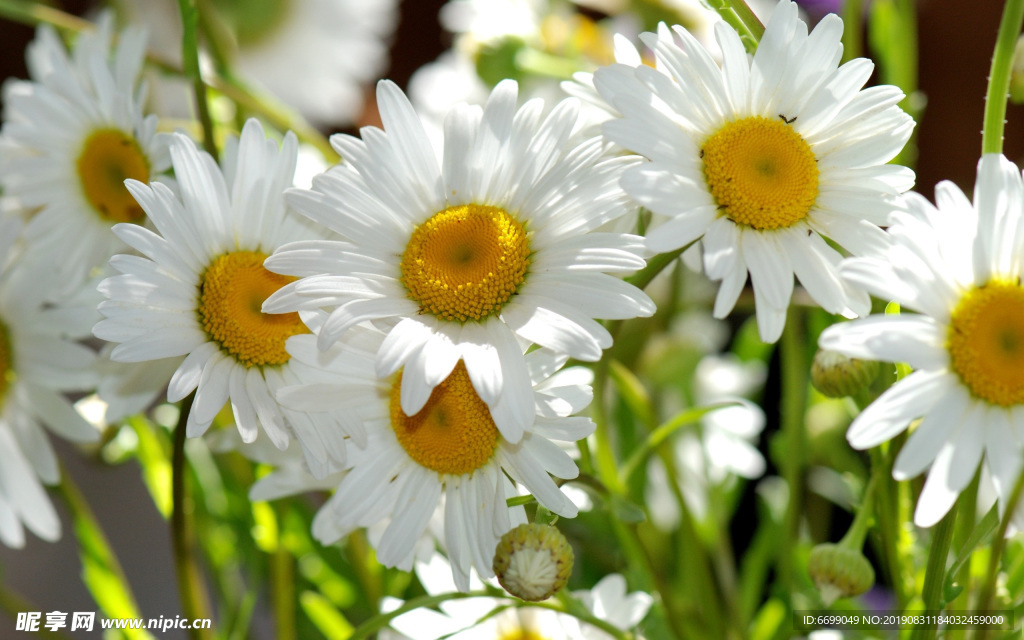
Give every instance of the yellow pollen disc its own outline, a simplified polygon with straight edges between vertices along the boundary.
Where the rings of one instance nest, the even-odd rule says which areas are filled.
[[[134,137],[116,129],[102,129],[91,134],[86,141],[77,161],[77,170],[86,199],[101,217],[110,222],[140,222],[144,217],[144,212],[124,185],[124,181],[129,178],[145,182],[149,182],[150,172],[149,162]]]
[[[701,150],[706,181],[720,209],[737,224],[747,225],[759,230],[770,230],[789,226],[805,217],[817,198],[819,173],[815,157],[806,141],[782,118],[772,119],[760,116],[754,116],[728,123],[706,140]]]
[[[451,207],[434,215],[415,229],[402,257],[401,265],[402,279],[411,299],[419,303],[422,313],[430,313],[446,320],[477,320],[499,312],[503,304],[512,296],[523,281],[529,264],[529,243],[523,225],[501,208],[472,204]]]
[[[947,345],[953,369],[975,396],[994,404],[1006,407],[1024,403],[1024,288],[1015,282],[991,281],[985,285],[971,290],[964,295],[952,312]]]
[[[10,341],[9,333],[5,325],[0,322],[0,406],[2,406],[5,399],[8,388],[15,378],[14,361]]]
[[[547,638],[533,631],[520,628],[518,628],[513,630],[502,632],[498,640],[547,640]]]
[[[239,251],[220,256],[210,264],[200,279],[198,313],[201,324],[212,340],[246,367],[285,364],[290,358],[284,346],[288,337],[308,331],[297,313],[267,314],[261,311],[263,302],[272,294],[296,278],[276,274],[264,269],[263,263],[267,256],[259,252]]]
[[[499,433],[493,421],[488,407],[478,396],[472,385],[464,364],[460,361],[447,379],[435,388],[423,409],[412,417],[408,416],[402,411],[400,403],[401,373],[397,376],[391,391],[390,402],[391,423],[400,444],[415,462],[440,474],[460,475],[467,474],[483,466],[491,459],[498,444]]]

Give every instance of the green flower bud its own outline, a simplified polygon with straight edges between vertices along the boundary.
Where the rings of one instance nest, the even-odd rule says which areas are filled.
[[[854,359],[837,352],[819,349],[814,358],[811,369],[811,380],[814,387],[825,396],[835,398],[850,396],[861,390],[867,389],[877,376],[880,370],[880,364],[874,361]]]
[[[507,532],[498,543],[493,562],[493,569],[500,583],[510,594],[523,600],[535,602],[547,599],[565,586],[571,573],[574,559],[572,548],[559,530],[553,526],[533,523],[521,525]]]
[[[1017,41],[1012,62],[1011,76],[1009,92],[1009,101],[1015,104],[1020,104],[1024,103],[1024,36],[1020,36]]]
[[[873,568],[867,559],[857,550],[844,546],[828,543],[815,546],[809,555],[808,568],[809,574],[819,590],[822,599],[827,607],[838,598],[855,596],[866,592],[874,583],[875,577]]]

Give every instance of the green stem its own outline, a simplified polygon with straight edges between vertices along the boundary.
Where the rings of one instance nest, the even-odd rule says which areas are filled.
[[[1006,543],[1006,534],[1009,526],[1024,494],[1024,472],[1021,472],[1006,504],[1005,515],[994,537],[990,553],[988,571],[977,601],[976,611],[982,612],[992,610],[998,575]],[[987,629],[981,627],[976,635],[979,640],[985,640],[988,635]]]
[[[74,33],[85,30],[95,30],[95,25],[88,21],[60,10],[34,2],[23,2],[8,0],[0,0],[0,15],[11,20],[34,26],[41,23],[49,24],[63,31]]]
[[[183,616],[194,620],[211,618],[208,597],[200,568],[195,553],[195,535],[191,499],[188,494],[185,450],[186,424],[194,396],[194,391],[181,404],[179,420],[174,433],[172,461],[172,499],[173,507],[171,522],[175,566]],[[192,640],[213,640],[212,630],[194,629],[190,632]]]
[[[456,592],[437,595],[426,595],[406,601],[403,605],[392,611],[376,615],[362,624],[349,636],[349,640],[364,640],[369,637],[375,632],[388,625],[390,621],[401,615],[422,607],[434,607],[440,604],[451,600],[480,597],[493,597],[492,591],[480,590],[462,593]]]
[[[185,74],[191,81],[195,98],[198,117],[202,127],[204,149],[216,159],[218,155],[212,119],[210,113],[207,97],[207,88],[202,78],[199,63],[197,26],[198,22],[198,11],[196,5],[196,0],[179,0],[179,7],[183,24],[182,54],[183,66]]]
[[[29,602],[17,594],[0,585],[0,611],[6,612],[11,618],[16,619],[19,613],[28,612],[42,612],[41,608]],[[66,640],[71,637],[61,632],[52,632],[41,625],[46,621],[42,620],[39,630],[31,633],[33,637],[49,638],[56,640]]]
[[[624,483],[628,483],[633,474],[639,470],[650,454],[680,428],[695,423],[708,413],[718,409],[735,406],[739,403],[733,401],[725,401],[704,406],[686,410],[678,414],[668,421],[663,423],[653,430],[641,446],[636,449],[622,466],[620,474]]]
[[[704,542],[697,529],[695,519],[681,490],[681,485],[673,454],[669,451],[659,450],[659,456],[665,468],[669,487],[680,512],[680,522],[681,548],[687,549],[685,571],[678,572],[687,574],[684,585],[692,588],[694,601],[698,609],[702,626],[710,637],[725,637],[720,625],[728,620],[733,621],[738,620],[738,614],[729,616],[722,615],[722,607],[718,597],[719,591],[712,576],[711,565],[714,561],[707,552]],[[682,615],[672,601],[666,599],[671,592],[663,593],[663,600],[670,620],[675,616]],[[682,637],[683,626],[678,624],[679,630],[678,634]]]
[[[869,529],[874,512],[875,495],[880,484],[880,477],[884,474],[884,469],[877,467],[872,469],[872,473],[864,492],[861,504],[857,510],[855,518],[850,528],[838,544],[857,551],[863,550],[864,542]]]
[[[648,260],[645,267],[630,277],[625,278],[626,282],[641,289],[645,289],[655,277],[668,266],[674,262],[677,258],[694,244],[695,241],[680,248],[664,253],[656,255]]]
[[[943,586],[945,580],[946,566],[954,532],[957,513],[959,505],[955,503],[948,513],[943,518],[933,530],[931,544],[927,561],[924,585],[922,596],[925,610],[932,612],[937,612],[942,608]],[[911,636],[911,640],[922,640],[935,639],[937,632],[937,625],[921,625],[915,627]]]
[[[297,640],[297,635],[295,559],[282,542],[284,535],[285,505],[278,505],[275,509],[278,530],[277,541],[277,547],[273,554],[270,567],[271,591],[276,628],[276,640]]]
[[[272,97],[262,94],[258,96],[234,76],[219,76],[213,79],[213,87],[241,107],[264,118],[276,128],[282,131],[292,130],[300,140],[317,148],[328,163],[335,163],[341,158],[330,144],[329,140],[298,114]]]
[[[959,510],[960,516],[957,521],[953,536],[953,550],[958,558],[970,550],[964,549],[977,523],[976,513],[977,509],[977,498],[981,475],[980,465],[969,486],[961,493]],[[950,610],[967,610],[972,578],[970,568],[970,562],[964,562],[957,573],[955,580],[962,588],[961,592],[949,605]],[[955,629],[948,632],[949,640],[965,638],[966,631],[962,629]]]
[[[872,474],[877,472],[882,480],[882,485],[877,487],[875,513],[879,531],[879,542],[882,548],[882,556],[898,602],[901,608],[908,604],[910,596],[905,582],[906,578],[912,571],[904,571],[899,548],[900,524],[903,520],[899,515],[899,486],[891,480],[892,462],[897,448],[894,441],[870,451]]]
[[[365,597],[375,610],[379,609],[380,602],[383,597],[384,592],[379,573],[379,565],[370,557],[372,553],[363,530],[356,530],[347,537],[347,555],[350,563],[362,588]]]
[[[531,603],[519,601],[515,604],[519,608],[538,608],[545,609],[573,616],[579,620],[598,628],[614,638],[618,640],[632,640],[636,637],[630,632],[620,629],[609,622],[598,618],[591,614],[582,607],[560,606],[547,601]]]
[[[763,25],[744,0],[707,0],[707,4],[718,13],[723,20],[737,31],[750,53],[755,51],[765,29]]]
[[[606,356],[596,365],[593,385],[592,416],[596,427],[594,436],[595,442],[594,461],[598,475],[603,484],[615,494],[623,495],[625,491],[625,486],[619,478],[617,461],[615,457],[611,433],[611,427],[606,408],[606,389],[608,382],[610,363],[610,358]]]
[[[847,61],[861,57],[863,53],[862,31],[863,27],[863,0],[845,0],[841,9],[844,26],[842,41],[844,47],[842,61]]]
[[[780,585],[787,594],[791,591],[792,582],[794,550],[798,541],[803,498],[804,463],[806,446],[806,432],[804,420],[809,367],[804,346],[803,312],[796,306],[789,308],[789,315],[781,340],[782,395],[780,411],[781,428],[784,433],[787,453],[783,472],[789,491],[789,495],[777,568]]]
[[[1002,153],[1007,101],[1009,90],[1012,62],[1017,38],[1024,22],[1024,0],[1006,0],[1001,20],[992,60],[986,97],[982,146],[982,153]]]

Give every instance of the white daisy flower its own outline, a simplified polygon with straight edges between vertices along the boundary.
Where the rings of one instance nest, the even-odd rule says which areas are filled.
[[[125,245],[109,230],[114,223],[145,223],[145,214],[122,183],[127,178],[148,182],[170,166],[163,135],[156,134],[157,116],[142,117],[145,88],[138,81],[145,51],[145,33],[132,27],[118,34],[116,51],[112,49],[113,30],[111,13],[102,15],[95,32],[81,33],[70,55],[51,26],[41,25],[26,54],[31,81],[13,81],[4,85],[5,121],[0,136],[0,144],[10,151],[0,163],[0,186],[23,207],[37,210],[25,230],[25,239],[46,254],[62,256],[58,263],[65,292],[79,285],[93,268],[102,264]]]
[[[908,212],[894,212],[889,219],[890,248],[883,255],[848,259],[840,269],[844,278],[866,288],[881,299],[897,301],[912,314],[875,316],[830,327],[821,336],[820,345],[855,358],[907,362],[916,370],[890,388],[854,419],[847,434],[850,444],[859,450],[874,447],[904,431],[913,420],[921,418],[894,463],[893,477],[901,481],[930,470],[915,511],[915,522],[924,528],[937,523],[949,510],[984,459],[1002,501],[1007,500],[1021,469],[1021,440],[1024,436],[1024,289],[1020,282],[1024,252],[1024,181],[1017,167],[1000,155],[990,154],[980,159],[973,203],[950,181],[936,185],[936,207],[917,194],[907,195]]]
[[[515,495],[505,476],[523,485],[544,507],[564,517],[576,517],[577,508],[549,477],[574,478],[579,474],[574,460],[551,440],[570,442],[589,436],[595,427],[589,418],[571,416],[589,404],[591,371],[577,367],[558,372],[568,358],[538,348],[522,359],[531,381],[530,406],[537,420],[515,445],[501,435],[486,405],[473,387],[465,365],[461,360],[433,391],[423,409],[410,416],[402,410],[399,399],[405,371],[382,379],[376,375],[374,359],[386,335],[372,328],[359,328],[325,352],[319,351],[314,336],[295,336],[288,341],[288,351],[296,361],[324,370],[323,382],[284,388],[277,395],[283,405],[297,410],[330,413],[361,422],[366,430],[366,448],[350,450],[352,468],[314,520],[312,533],[324,544],[332,543],[359,527],[369,527],[387,517],[392,520],[377,545],[378,560],[385,565],[411,570],[416,539],[422,535],[436,510],[443,510],[445,547],[453,561],[454,580],[465,591],[471,565],[484,577],[492,576],[491,563],[499,537],[513,526],[505,499]]]
[[[724,23],[716,24],[716,38],[724,54],[721,66],[682,27],[673,29],[680,44],[669,38],[644,33],[640,38],[656,53],[658,68],[612,65],[595,72],[597,91],[624,116],[603,125],[607,138],[651,160],[626,171],[621,182],[626,191],[642,205],[669,220],[650,229],[645,242],[651,251],[666,252],[702,239],[706,274],[721,283],[714,310],[718,318],[730,313],[750,273],[761,339],[772,343],[781,335],[792,291],[794,273],[816,302],[830,312],[856,316],[869,312],[868,296],[841,281],[836,270],[842,255],[826,243],[826,237],[858,256],[883,242],[880,226],[900,193],[913,186],[911,170],[885,163],[897,154],[911,135],[913,120],[895,105],[904,95],[893,85],[861,90],[874,68],[868,59],[857,59],[840,66],[842,21],[834,15],[826,16],[809,35],[791,0],[782,0],[774,10],[756,54],[749,60],[737,33]]]
[[[50,260],[29,259],[31,254],[19,254],[14,246],[23,225],[17,218],[4,217],[0,219],[0,382],[0,542],[17,549],[25,545],[24,527],[47,542],[60,538],[60,521],[41,484],[58,484],[60,477],[58,462],[43,430],[44,425],[57,435],[74,442],[94,442],[99,434],[73,407],[63,392],[90,391],[96,385],[95,356],[92,351],[73,340],[88,335],[88,326],[80,319],[91,318],[88,307],[72,301],[58,305],[46,305],[47,295],[61,281]]]
[[[581,623],[575,617],[552,610],[527,607],[510,607],[516,601],[505,598],[478,597],[443,601],[436,610],[420,608],[393,618],[390,629],[381,630],[380,640],[473,640],[481,638],[556,640],[606,640],[611,637],[604,631],[586,623]],[[626,593],[626,580],[620,574],[608,574],[591,589],[572,592],[593,616],[626,631],[633,629],[645,617],[653,601],[650,595],[642,592]],[[448,561],[438,553],[428,560],[416,562],[416,574],[428,596],[455,592]],[[394,610],[403,604],[400,600],[388,598],[383,606],[386,611]],[[470,588],[475,591],[485,587],[474,573],[471,577]],[[487,615],[501,606],[509,607],[493,616]]]
[[[377,356],[377,376],[388,377],[403,369],[402,410],[416,415],[461,359],[475,390],[490,409],[504,438],[516,443],[533,420],[530,381],[519,340],[531,342],[584,361],[596,361],[612,342],[610,333],[593,318],[617,319],[652,315],[655,306],[643,292],[604,272],[632,271],[643,266],[641,238],[627,234],[593,233],[596,228],[629,212],[629,201],[617,185],[617,176],[635,160],[605,156],[600,138],[578,142],[571,138],[579,103],[564,100],[543,119],[539,100],[516,109],[517,86],[509,80],[498,85],[484,108],[463,106],[447,118],[444,155],[440,164],[406,96],[390,81],[378,84],[378,102],[387,133],[374,128],[363,128],[363,140],[337,134],[331,142],[346,161],[315,180],[313,190],[290,190],[288,200],[298,211],[344,236],[345,242],[303,242],[283,247],[266,261],[271,271],[303,277],[272,295],[263,306],[269,312],[324,309],[331,312],[319,333],[319,346],[324,349],[360,322],[373,321],[389,332]]]
[[[621,574],[614,573],[605,576],[590,590],[573,591],[573,595],[597,618],[609,622],[623,631],[635,628],[644,618],[653,604],[652,595],[642,591],[627,593],[627,582]],[[564,625],[570,628],[579,628],[580,635],[589,640],[610,640],[611,636],[607,632],[586,623],[582,623],[575,618],[570,618]]]
[[[299,382],[284,346],[288,336],[309,332],[297,314],[269,315],[259,311],[264,299],[290,280],[264,269],[263,259],[283,243],[318,236],[308,223],[286,210],[283,194],[295,174],[297,139],[287,133],[281,146],[266,138],[259,122],[250,119],[244,127],[239,141],[225,149],[223,170],[187,137],[176,133],[170,149],[181,197],[162,184],[147,185],[129,180],[126,185],[153,222],[156,232],[134,225],[118,224],[113,232],[143,256],[119,255],[110,260],[111,267],[122,274],[105,279],[99,288],[109,299],[98,306],[104,318],[92,331],[99,338],[118,343],[109,356],[119,362],[139,362],[185,356],[171,378],[167,392],[168,401],[177,403],[196,389],[196,397],[187,420],[187,435],[200,436],[229,400],[243,441],[252,442],[260,425],[278,448],[286,448],[291,428],[319,463],[332,451],[343,456],[341,434],[331,444],[319,436],[339,431],[316,426],[306,415],[281,409],[272,397],[277,388]]]

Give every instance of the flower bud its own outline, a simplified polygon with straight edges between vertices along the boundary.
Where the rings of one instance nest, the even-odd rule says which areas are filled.
[[[1024,36],[1020,36],[1017,41],[1012,62],[1011,75],[1009,91],[1009,100],[1014,104],[1020,104],[1024,103]]]
[[[573,566],[573,551],[567,540],[558,529],[550,525],[533,523],[520,525],[504,534],[497,546],[493,562],[493,569],[501,585],[512,595],[524,600],[534,602],[549,598],[566,585]]]
[[[873,568],[867,559],[858,550],[835,544],[828,543],[815,546],[811,551],[808,562],[808,571],[819,591],[822,599],[826,606],[830,606],[837,598],[850,597],[862,594],[874,584],[875,577]]]
[[[878,362],[867,360],[854,359],[837,352],[819,349],[815,355],[811,369],[811,380],[814,387],[825,396],[835,398],[850,396],[861,390],[867,389],[878,375],[880,367]]]

